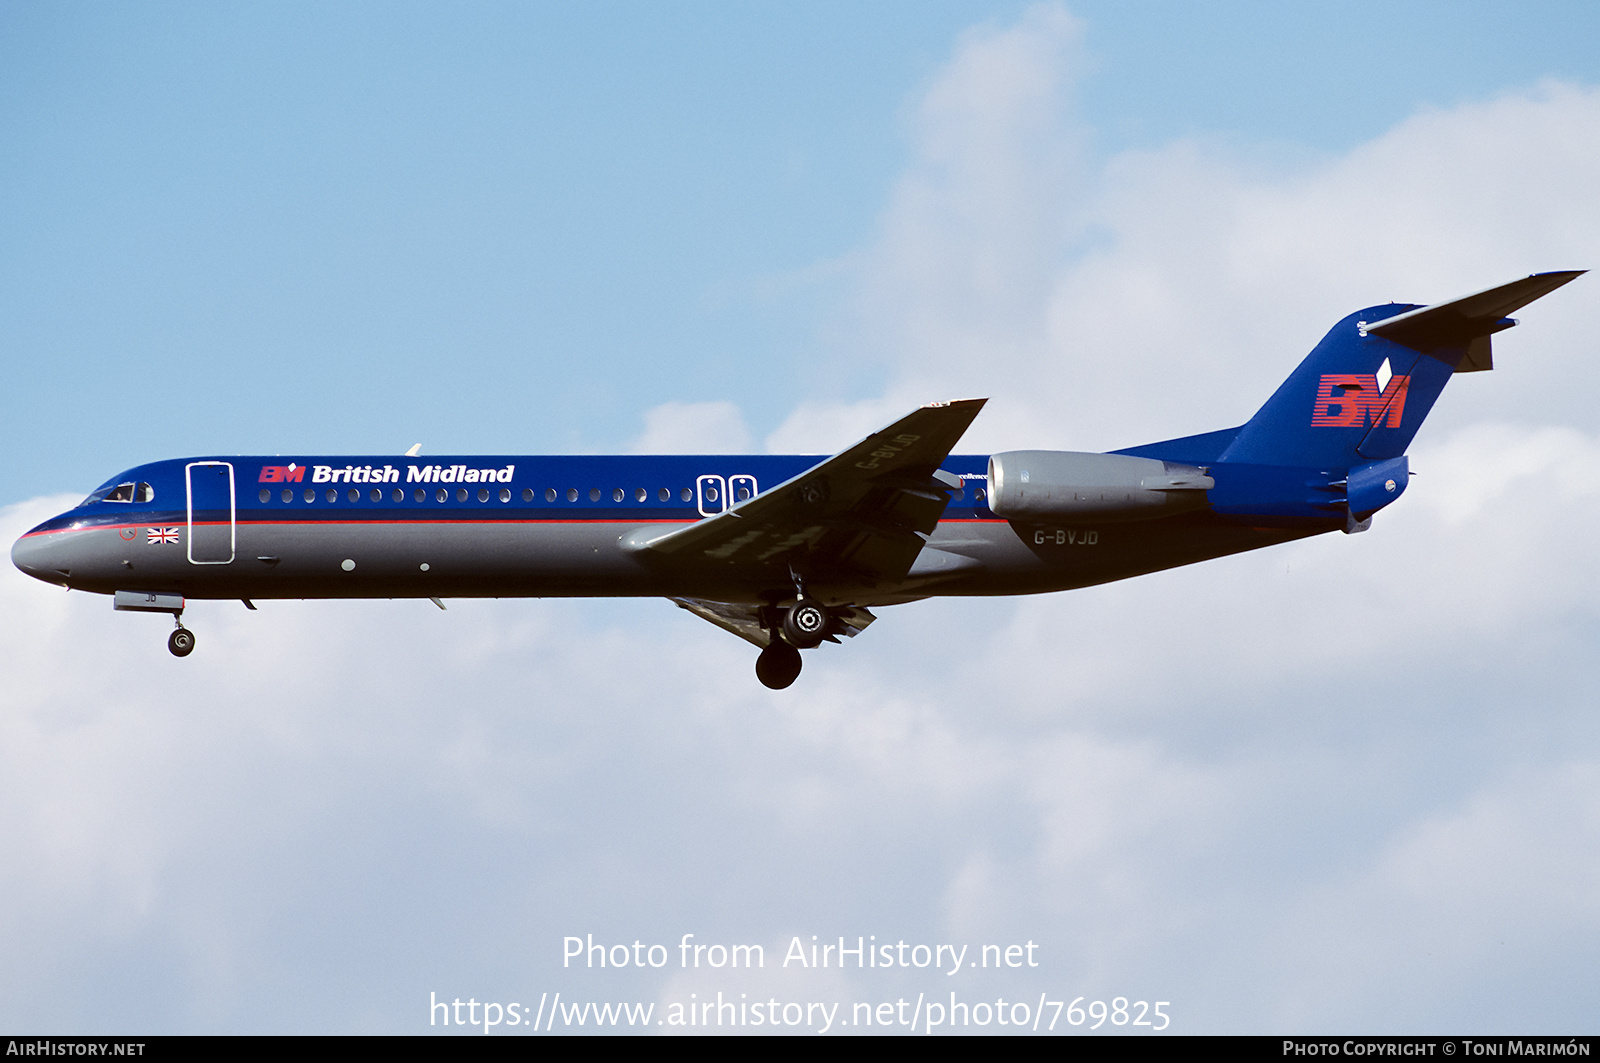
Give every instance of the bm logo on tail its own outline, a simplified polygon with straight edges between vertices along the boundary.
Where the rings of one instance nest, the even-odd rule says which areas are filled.
[[[1410,377],[1406,375],[1394,375],[1386,358],[1376,374],[1322,374],[1311,417],[1311,426],[1348,427],[1377,427],[1398,428],[1401,424]]]

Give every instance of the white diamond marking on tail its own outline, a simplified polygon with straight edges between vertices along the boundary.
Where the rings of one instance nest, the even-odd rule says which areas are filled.
[[[1393,376],[1389,359],[1386,357],[1376,374],[1376,381],[1378,392],[1381,394],[1386,391],[1388,385]]]

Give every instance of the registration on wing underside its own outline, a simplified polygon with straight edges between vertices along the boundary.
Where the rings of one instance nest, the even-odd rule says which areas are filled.
[[[664,535],[645,529],[625,539],[627,547],[653,555],[726,564],[800,568],[808,577],[846,575],[890,581],[905,576],[946,508],[952,487],[934,475],[987,400],[973,399],[923,407],[811,469],[716,516]]]

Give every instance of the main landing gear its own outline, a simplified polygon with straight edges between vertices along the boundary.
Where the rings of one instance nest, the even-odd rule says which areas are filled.
[[[176,657],[186,657],[193,651],[195,644],[195,637],[193,632],[183,626],[181,622],[181,617],[175,615],[175,629],[168,638],[168,649]]]
[[[757,658],[756,673],[760,683],[771,689],[783,689],[791,686],[801,672],[803,662],[799,650],[817,647],[828,635],[833,619],[825,605],[805,594],[803,581],[795,574],[796,602],[783,611],[781,620],[775,624],[769,623],[770,641]]]
[[[758,657],[755,666],[757,678],[766,687],[777,690],[786,688],[792,684],[800,673],[803,664],[799,650],[775,636]]]

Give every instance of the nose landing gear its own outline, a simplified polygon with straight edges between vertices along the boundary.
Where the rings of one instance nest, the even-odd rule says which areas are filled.
[[[195,637],[193,632],[183,626],[180,617],[175,615],[175,629],[168,638],[168,649],[176,657],[186,657],[193,651],[195,644]]]
[[[114,592],[113,607],[115,611],[153,612],[173,614],[175,627],[168,640],[168,649],[175,657],[186,657],[194,650],[195,635],[183,626],[181,618],[185,605],[185,598],[179,594],[158,592],[118,590]]]

